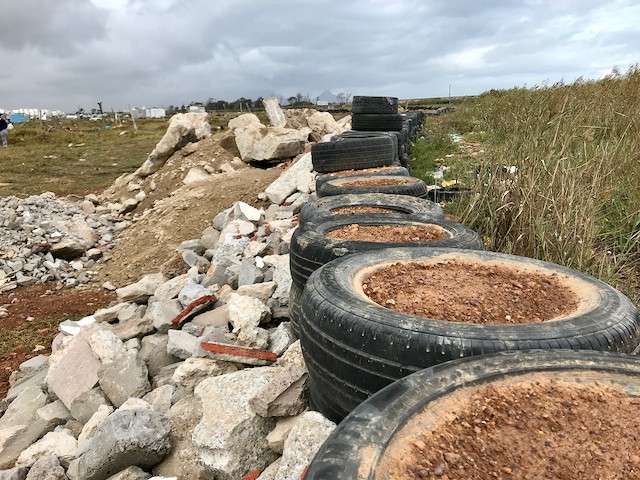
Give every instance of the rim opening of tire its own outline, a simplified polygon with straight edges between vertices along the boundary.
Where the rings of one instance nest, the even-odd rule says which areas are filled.
[[[379,214],[383,213],[394,214],[408,214],[411,212],[398,208],[393,208],[381,206],[373,205],[357,205],[355,206],[343,206],[332,209],[330,213],[335,215],[358,214],[365,214],[372,213]]]
[[[326,174],[327,175],[335,177],[340,177],[356,175],[364,175],[397,170],[401,167],[393,166],[387,166],[385,167],[379,167],[363,169],[358,170],[352,169],[333,172]]]
[[[556,321],[591,310],[599,298],[599,293],[596,287],[580,279],[534,266],[502,260],[498,261],[478,261],[471,259],[457,259],[453,256],[411,261],[388,261],[360,271],[353,284],[358,294],[382,307],[417,317],[450,322],[486,325],[518,325]]]
[[[416,242],[425,242],[443,240],[449,238],[448,232],[442,227],[438,225],[425,223],[420,225],[369,225],[353,223],[332,229],[325,233],[325,237],[335,238],[343,240],[370,242],[401,242],[405,243]]]
[[[363,186],[365,187],[372,186],[370,187],[381,186],[398,185],[411,183],[416,181],[412,179],[400,177],[376,177],[372,178],[369,178],[342,182],[340,186],[351,187]]]
[[[593,371],[560,370],[509,376],[455,389],[424,405],[408,417],[405,423],[399,426],[383,449],[374,474],[375,479],[400,478],[430,478],[447,475],[451,478],[470,478],[481,472],[491,478],[494,468],[499,477],[512,475],[516,478],[541,478],[547,475],[556,478],[585,478],[587,473],[600,477],[617,478],[632,470],[637,472],[639,460],[633,444],[640,433],[640,423],[635,412],[637,408],[638,385],[629,383],[628,378],[612,373],[607,379]],[[561,471],[578,473],[577,468],[585,474],[563,477]],[[422,470],[427,476],[414,476]]]

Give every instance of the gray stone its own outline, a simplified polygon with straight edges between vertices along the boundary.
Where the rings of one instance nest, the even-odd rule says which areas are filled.
[[[282,110],[279,105],[278,99],[275,97],[271,97],[263,100],[262,102],[265,108],[266,113],[272,126],[277,127],[285,127],[287,120]]]
[[[5,470],[0,470],[0,480],[26,480],[28,469],[25,467],[18,467]],[[38,479],[33,479],[36,480]]]
[[[189,279],[188,275],[184,274],[173,278],[163,283],[155,290],[153,295],[159,300],[170,300],[176,298],[186,283],[188,283]]]
[[[96,388],[86,391],[77,396],[72,402],[69,410],[74,418],[83,424],[89,421],[91,417],[95,414],[102,405],[111,406],[103,391],[98,386]]]
[[[211,178],[208,172],[202,168],[198,167],[192,167],[188,172],[186,176],[183,178],[182,183],[188,185],[195,183],[209,180]]]
[[[48,424],[58,425],[62,425],[72,417],[68,408],[63,404],[61,400],[57,400],[44,406],[37,410],[37,415],[39,419]]]
[[[256,115],[251,113],[239,115],[228,122],[228,128],[233,131],[239,128],[246,128],[250,126],[255,126],[262,127],[264,126]]]
[[[16,398],[23,390],[32,386],[42,387],[45,386],[45,379],[48,372],[48,367],[31,375],[20,378],[13,384],[7,393],[6,399],[9,403]]]
[[[260,475],[257,480],[279,480],[276,476],[278,470],[281,462],[280,458],[279,458],[268,466]]]
[[[170,437],[172,448],[170,452],[164,460],[153,468],[154,475],[173,476],[181,480],[206,480],[214,478],[210,472],[201,463],[199,454],[192,440],[193,431],[202,418],[202,403],[193,395],[188,395],[172,406],[167,415],[171,423],[171,430]]]
[[[212,291],[199,284],[193,283],[187,283],[181,290],[178,296],[178,300],[185,308],[195,301],[203,297],[213,295]]]
[[[132,338],[148,334],[154,330],[151,318],[149,317],[136,317],[124,322],[114,325],[111,329],[116,336],[124,342]]]
[[[169,354],[179,358],[184,359],[196,356],[197,357],[201,357],[205,355],[200,345],[201,340],[199,338],[180,330],[168,330],[168,339],[167,350]]]
[[[23,466],[30,467],[39,460],[53,455],[58,458],[61,465],[68,467],[69,463],[74,459],[78,444],[76,440],[71,434],[71,432],[65,429],[48,433],[42,438],[27,448],[19,455],[16,466]]]
[[[238,288],[236,293],[240,295],[251,297],[255,298],[261,301],[266,303],[269,298],[271,297],[275,290],[277,285],[273,280],[268,282],[264,282],[251,285],[243,285]]]
[[[95,355],[86,340],[80,336],[75,336],[64,349],[59,351],[52,355],[52,359],[60,359],[56,362],[51,362],[46,379],[48,387],[69,409],[74,399],[82,393],[91,389],[96,385],[98,380],[97,373],[101,365],[100,361]]]
[[[153,295],[157,288],[167,280],[161,273],[146,274],[137,282],[116,290],[119,302],[133,302],[142,303],[146,302],[151,295]]]
[[[48,368],[49,362],[49,357],[44,355],[38,355],[20,364],[19,369],[23,374],[28,375],[36,374],[35,373],[44,369]]]
[[[206,378],[209,378],[237,371],[238,368],[236,364],[205,358],[188,358],[176,369],[172,377],[175,384],[180,386],[191,393],[199,383]]]
[[[152,323],[155,329],[162,333],[166,333],[172,326],[172,321],[179,315],[182,310],[182,306],[178,300],[160,300],[150,304],[147,309],[145,315],[151,318]]]
[[[269,331],[270,336],[268,349],[279,356],[283,354],[296,340],[296,337],[294,333],[290,322],[282,322],[278,327]]]
[[[275,268],[273,280],[277,283],[277,287],[272,297],[279,302],[282,307],[288,305],[289,294],[291,287],[291,275],[289,265],[289,254],[285,255],[273,255],[265,256],[264,259],[265,264]]]
[[[0,420],[0,469],[12,467],[21,452],[48,431],[52,429],[54,425],[39,419],[37,415],[37,410],[45,405],[47,397],[40,387],[29,387],[16,397]]]
[[[137,466],[131,466],[114,475],[109,477],[107,480],[148,480],[151,476],[150,474],[145,472]]]
[[[294,157],[303,151],[310,130],[309,128],[298,130],[279,127],[257,127],[252,125],[245,128],[237,128],[234,132],[237,147],[244,162],[261,161]]]
[[[54,257],[69,260],[79,257],[87,250],[96,244],[98,237],[94,230],[85,220],[79,219],[56,222],[56,227],[67,235],[59,241],[51,246],[50,252]]]
[[[259,415],[265,417],[279,417],[296,415],[305,410],[307,405],[306,392],[306,386],[308,374],[305,366],[287,365],[276,370],[270,378],[268,383],[253,397],[250,399],[249,403],[253,411]]]
[[[120,311],[129,304],[125,302],[126,303],[120,303],[108,308],[98,309],[93,315],[97,323],[106,322],[111,322],[116,320]]]
[[[100,360],[103,366],[104,365],[111,363],[125,354],[127,350],[123,342],[111,331],[98,327],[92,327],[86,330],[86,338],[93,352]]]
[[[164,367],[178,362],[180,360],[175,356],[167,352],[168,334],[155,334],[144,337],[141,342],[141,347],[138,356],[145,361],[149,374],[153,377]]]
[[[197,141],[196,126],[190,117],[185,116],[188,114],[177,114],[172,117],[168,128],[163,137],[157,144],[146,160],[142,165],[135,173],[138,177],[146,177],[159,170],[171,156],[175,152],[190,142]]]
[[[176,387],[172,385],[163,385],[146,394],[142,399],[150,404],[152,409],[157,412],[164,414],[168,412],[171,406],[173,394],[175,393]]]
[[[228,313],[228,305],[223,305],[219,307],[208,311],[198,315],[193,318],[191,323],[200,326],[216,326],[228,329],[229,318]]]
[[[335,423],[330,421],[317,412],[306,412],[301,416],[292,429],[284,443],[284,450],[280,466],[276,475],[277,480],[299,480],[306,468],[317,453],[321,446],[336,427]]]
[[[114,406],[118,407],[124,403],[129,397],[140,397],[151,390],[151,386],[148,379],[148,372],[144,361],[132,352],[127,352],[111,363],[103,366],[99,373],[99,383],[101,388]]]
[[[80,433],[78,436],[78,447],[82,452],[87,444],[87,441],[95,434],[99,427],[109,415],[113,413],[114,409],[112,406],[101,405],[99,408],[89,420],[82,428]]]
[[[284,449],[284,444],[292,429],[301,417],[301,415],[291,417],[287,417],[279,419],[275,427],[267,436],[267,440],[271,449],[277,453],[282,454]]]
[[[270,309],[262,302],[256,298],[240,295],[234,293],[230,295],[229,303],[227,303],[229,314],[229,321],[233,326],[234,333],[238,332],[243,329],[248,329],[256,327],[262,322],[267,322],[270,318]]]
[[[88,442],[80,457],[72,462],[67,473],[71,480],[102,480],[114,473],[133,465],[146,469],[158,463],[171,449],[170,436],[170,422],[166,416],[146,409],[136,409],[113,412],[100,426],[95,434]]]
[[[195,394],[202,401],[203,418],[193,431],[193,443],[199,450],[202,461],[213,473],[215,477],[221,480],[236,480],[255,469],[263,469],[275,459],[276,455],[268,446],[266,436],[275,424],[274,420],[256,415],[249,406],[249,400],[267,384],[274,372],[272,367],[265,367],[244,370],[204,380],[196,387]]]
[[[127,306],[118,312],[117,318],[120,324],[128,321],[134,319],[140,318],[144,316],[147,307],[144,305],[137,305],[136,303],[130,302]]]
[[[253,259],[248,258],[244,259],[240,262],[240,267],[238,275],[238,286],[251,285],[261,282],[264,277],[260,269],[257,268]]]
[[[313,167],[311,157],[311,152],[305,154],[301,157],[283,173],[271,184],[264,190],[271,202],[280,205],[293,193],[297,190],[299,178],[304,175],[306,179],[308,173],[312,171]]]
[[[40,458],[32,465],[26,478],[26,480],[69,480],[60,461],[55,455],[48,455]]]

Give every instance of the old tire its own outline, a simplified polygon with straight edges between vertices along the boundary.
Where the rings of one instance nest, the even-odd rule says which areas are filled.
[[[323,197],[348,194],[357,194],[380,193],[412,196],[422,198],[427,198],[428,194],[428,190],[426,184],[420,179],[413,177],[403,177],[398,179],[397,183],[386,185],[358,185],[352,186],[347,184],[356,180],[349,178],[340,178],[327,181],[317,190],[318,197]],[[388,180],[389,177],[370,175],[365,180]]]
[[[302,310],[300,301],[302,296],[303,290],[296,285],[291,284],[289,299],[289,316],[294,333],[299,337],[299,319],[302,313]]]
[[[453,394],[464,388],[470,391],[477,387],[504,380],[511,382],[528,379],[534,375],[538,378],[560,379],[571,383],[592,384],[596,382],[609,386],[619,386],[626,396],[640,397],[640,358],[636,357],[599,352],[575,351],[540,351],[506,352],[474,358],[457,360],[420,371],[390,385],[356,408],[332,433],[322,446],[311,463],[305,476],[305,480],[369,480],[385,478],[386,466],[393,463],[384,460],[392,454],[392,446],[397,440],[399,449],[406,445],[402,439],[411,437],[403,433],[403,427],[411,426],[417,415],[435,415],[434,404],[438,401],[441,405]]]
[[[398,105],[399,103],[398,98],[394,97],[370,96],[354,96],[352,102],[352,113],[361,114],[396,114],[398,111]]]
[[[403,195],[375,194],[340,195],[321,198],[313,202],[305,204],[300,211],[299,220],[299,228],[303,230],[311,228],[312,224],[317,225],[340,217],[333,212],[338,209],[348,207],[380,207],[398,211],[398,214],[384,213],[367,213],[368,219],[391,218],[401,221],[416,218],[425,218],[444,219],[444,213],[441,207],[436,203],[420,198]],[[347,214],[348,219],[357,214]]]
[[[371,168],[389,166],[397,156],[397,146],[394,138],[385,135],[372,137],[336,137],[332,141],[313,144],[312,149],[312,162],[315,171],[322,173],[332,172],[342,170]]]
[[[409,172],[405,167],[399,166],[393,167],[395,168],[381,167],[378,168],[385,168],[385,170],[371,169],[367,169],[367,171],[359,170],[349,170],[347,175],[343,172],[336,172],[319,175],[316,179],[316,191],[327,181],[335,179],[346,178],[352,179],[373,176],[400,176],[409,177]],[[377,171],[371,171],[373,170],[379,170]]]
[[[369,214],[338,216],[333,219],[306,229],[297,229],[292,236],[290,247],[290,268],[293,281],[301,290],[313,272],[330,261],[348,254],[397,247],[404,247],[421,248],[419,247],[466,249],[483,249],[482,241],[476,232],[461,224],[441,219],[418,218],[400,219],[387,217],[374,219]],[[443,229],[448,238],[426,242],[375,242],[344,240],[325,236],[328,232],[351,224],[380,226],[389,225],[415,226],[426,225],[437,225]]]
[[[601,281],[572,269],[537,260],[491,252],[463,250],[406,247],[358,253],[335,260],[314,272],[308,280],[301,300],[303,308],[299,329],[306,362],[310,373],[312,397],[316,407],[333,419],[340,419],[372,394],[394,381],[421,369],[459,358],[512,350],[547,349],[601,350],[628,353],[633,351],[640,341],[638,312],[630,300],[619,291]],[[372,302],[361,291],[363,272],[399,261],[443,261],[448,259],[498,263],[502,266],[518,268],[525,266],[546,275],[561,274],[575,285],[581,301],[578,311],[559,319],[541,323],[517,325],[482,325],[470,323],[457,323],[409,315],[385,308]]]
[[[352,128],[357,131],[399,131],[403,129],[403,117],[398,114],[352,114]]]

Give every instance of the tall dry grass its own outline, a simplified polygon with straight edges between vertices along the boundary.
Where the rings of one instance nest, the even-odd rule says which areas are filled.
[[[575,268],[616,285],[638,300],[636,279],[640,257],[640,69],[635,67],[623,74],[616,72],[601,81],[578,81],[570,85],[558,84],[540,88],[488,92],[460,107],[456,115],[475,120],[479,128],[487,132],[487,158],[477,177],[473,195],[456,207],[463,221],[487,238],[489,249],[546,260]],[[514,165],[518,170],[514,176],[500,167]]]

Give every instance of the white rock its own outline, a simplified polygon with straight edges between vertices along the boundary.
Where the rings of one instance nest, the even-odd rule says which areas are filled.
[[[265,191],[270,201],[279,205],[283,203],[289,196],[297,190],[299,181],[301,181],[299,177],[306,179],[308,178],[307,174],[313,169],[311,152],[307,152],[284,172],[271,184],[267,187]]]
[[[173,374],[172,379],[176,384],[183,387],[188,391],[193,391],[196,386],[204,379],[221,375],[237,371],[238,367],[232,363],[203,358],[188,358],[180,364]]]
[[[278,420],[275,427],[267,436],[267,440],[271,449],[277,453],[282,454],[284,449],[284,444],[292,429],[303,414],[295,416],[282,418]]]
[[[78,437],[78,446],[82,449],[84,443],[94,435],[100,425],[114,410],[113,406],[105,405],[101,405],[98,409],[92,416],[89,420],[83,427],[81,432]]]
[[[63,429],[61,430],[48,433],[41,439],[23,451],[17,459],[16,466],[22,466],[31,467],[38,459],[51,455],[55,455],[63,466],[68,467],[69,463],[75,458],[78,443],[69,430]]]
[[[264,321],[268,321],[271,311],[265,304],[256,298],[240,295],[235,293],[230,295],[229,303],[227,303],[229,316],[229,321],[233,326],[233,332],[236,333],[243,329],[249,329],[257,326]]]
[[[278,99],[274,97],[263,99],[262,102],[265,108],[266,113],[272,126],[277,127],[285,127],[287,120],[282,110],[279,105]]]
[[[210,175],[203,168],[197,167],[192,167],[188,172],[184,179],[182,181],[183,184],[188,185],[202,181],[206,181],[210,179]]]

